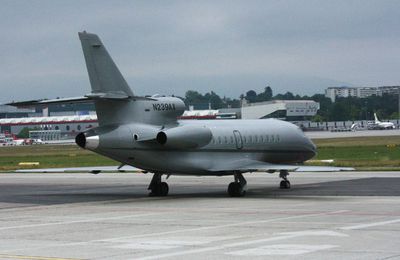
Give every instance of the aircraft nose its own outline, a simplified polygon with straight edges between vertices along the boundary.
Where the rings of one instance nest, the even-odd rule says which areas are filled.
[[[316,146],[308,136],[306,136],[304,132],[299,128],[297,128],[297,133],[299,137],[298,141],[300,142],[305,150],[311,154],[311,157],[314,157],[317,153],[317,148]]]
[[[317,148],[315,144],[307,137],[306,138],[306,148],[311,152],[312,152],[313,155],[311,156],[314,157],[317,153]]]

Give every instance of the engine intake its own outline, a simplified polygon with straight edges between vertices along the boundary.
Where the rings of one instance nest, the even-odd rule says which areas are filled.
[[[86,138],[85,134],[81,132],[82,133],[80,133],[75,137],[75,141],[78,146],[82,148],[85,148],[86,144]]]
[[[81,132],[75,137],[75,141],[77,145],[84,149],[94,150],[95,149],[99,146],[99,136],[97,135],[91,136],[87,136],[87,133]]]

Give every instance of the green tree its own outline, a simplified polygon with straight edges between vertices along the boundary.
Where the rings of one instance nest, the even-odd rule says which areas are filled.
[[[27,127],[24,127],[17,135],[18,138],[29,138],[29,131],[33,130]]]
[[[257,101],[259,102],[268,101],[272,100],[273,94],[272,90],[270,86],[268,86],[264,88],[264,92],[258,94],[257,97]]]
[[[324,122],[324,120],[322,116],[317,114],[318,115],[313,116],[311,119],[311,121],[316,122]]]
[[[281,100],[291,100],[295,99],[295,97],[292,92],[287,92],[284,94],[277,94],[274,98],[274,99]]]
[[[204,96],[205,99],[211,104],[211,108],[214,109],[216,109],[226,107],[226,106],[222,100],[215,92],[211,91],[211,93],[206,93]]]
[[[246,94],[245,98],[251,103],[253,103],[257,101],[257,94],[254,90],[250,90],[246,92]]]

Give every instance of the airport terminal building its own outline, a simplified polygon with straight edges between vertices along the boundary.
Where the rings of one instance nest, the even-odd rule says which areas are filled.
[[[69,139],[74,138],[77,133],[81,132],[94,127],[98,126],[97,119],[97,115],[87,115],[83,116],[62,116],[40,117],[7,118],[0,119],[0,133],[6,133],[17,134],[26,127],[33,131],[37,134],[41,132],[44,138],[38,138],[48,140],[46,137],[47,136],[46,131],[49,133],[57,132],[56,136],[52,134],[51,137],[55,136],[60,139]]]
[[[96,113],[92,109],[84,111],[80,109],[76,110],[60,109],[52,109],[51,114],[47,108],[40,111],[36,109],[17,109],[6,106],[2,106],[0,112],[3,111],[2,118],[0,118],[0,133],[8,133],[16,135],[25,128],[35,132],[35,136],[39,133],[43,134],[43,139],[47,138],[46,131],[49,131],[51,137],[55,136],[60,139],[69,139],[74,138],[76,134],[91,128],[98,126]],[[267,102],[251,103],[243,102],[241,108],[210,110],[188,110],[179,118],[183,120],[198,119],[196,120],[209,119],[221,120],[224,119],[254,119],[277,118],[289,121],[299,120],[306,120],[315,115],[319,108],[319,103],[312,100],[276,100]]]

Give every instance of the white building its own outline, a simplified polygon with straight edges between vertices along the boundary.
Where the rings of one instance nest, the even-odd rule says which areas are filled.
[[[336,98],[339,97],[353,97],[364,98],[375,95],[380,96],[384,94],[398,94],[398,93],[400,86],[384,86],[382,87],[330,87],[325,90],[325,97],[330,98],[332,102],[335,102]]]
[[[29,138],[38,140],[39,139],[43,141],[49,141],[60,140],[61,138],[61,131],[59,130],[35,130],[33,131],[29,131]]]
[[[378,89],[375,87],[360,87],[355,89],[357,89],[357,95],[355,95],[359,98],[364,98],[375,95],[378,95]]]
[[[399,93],[400,86],[382,86],[377,88],[379,89],[377,90],[378,94],[379,95],[381,96],[385,94],[394,95],[398,95]]]
[[[326,97],[330,98],[332,102],[335,102],[337,96],[338,97],[356,97],[357,95],[357,88],[351,87],[330,87],[325,90],[325,97]]]
[[[271,101],[254,103],[243,103],[241,110],[241,119],[253,119],[268,118],[271,114],[280,112],[282,113],[278,113],[284,117],[294,117],[315,116],[320,107],[320,104],[312,100],[275,100]]]

